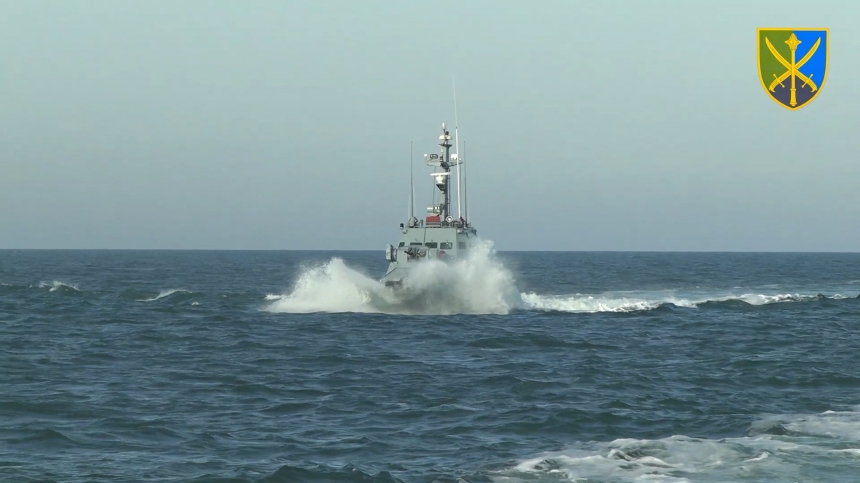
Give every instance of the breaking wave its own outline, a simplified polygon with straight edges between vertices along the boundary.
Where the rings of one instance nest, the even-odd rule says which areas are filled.
[[[73,293],[81,291],[77,285],[70,284],[55,280],[51,283],[45,282],[40,282],[38,286],[40,288],[49,288],[49,292],[54,292]]]
[[[265,310],[277,313],[293,313],[340,312],[441,315],[450,314],[507,314],[515,310],[570,313],[639,312],[663,308],[692,308],[747,306],[761,306],[781,303],[838,300],[853,298],[841,294],[827,295],[740,293],[679,294],[674,291],[650,292],[608,292],[600,294],[546,295],[519,292],[513,275],[495,255],[491,241],[482,241],[464,259],[449,263],[429,259],[415,266],[401,288],[393,289],[347,266],[341,258],[334,258],[323,264],[304,269],[289,294],[267,294]]]
[[[597,312],[633,312],[651,310],[668,306],[691,308],[714,306],[731,306],[735,305],[758,306],[794,302],[807,302],[827,300],[840,300],[854,298],[840,294],[828,295],[775,294],[771,295],[750,293],[734,295],[718,295],[697,297],[686,297],[653,295],[653,296],[644,295],[637,297],[610,294],[598,295],[544,296],[533,293],[521,294],[525,306],[531,309],[542,311],[594,313]]]
[[[753,423],[744,437],[717,439],[694,438],[678,435],[654,440],[620,439],[609,442],[593,442],[579,443],[561,451],[526,460],[493,476],[495,481],[651,481],[674,482],[709,481],[810,481],[802,476],[827,474],[828,470],[841,465],[855,466],[860,456],[860,412],[856,411],[828,411],[819,414],[767,416]]]
[[[168,290],[163,290],[159,292],[159,294],[154,297],[149,298],[145,299],[138,299],[138,301],[143,302],[151,302],[159,300],[170,296],[179,293],[183,293],[185,294],[192,293],[191,291],[183,289],[170,289]]]

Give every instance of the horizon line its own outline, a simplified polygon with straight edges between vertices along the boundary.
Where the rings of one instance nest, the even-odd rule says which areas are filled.
[[[379,249],[315,249],[293,248],[22,248],[0,247],[0,251],[166,251],[178,251],[245,252],[271,252],[282,251],[305,252],[373,252]],[[658,250],[614,250],[610,249],[602,250],[578,249],[569,250],[559,249],[498,249],[497,252],[507,252],[540,253],[552,252],[563,253],[758,253],[811,254],[860,254],[860,250],[854,251],[832,250]]]

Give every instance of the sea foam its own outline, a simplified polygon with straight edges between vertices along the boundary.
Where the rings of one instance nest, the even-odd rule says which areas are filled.
[[[500,482],[539,481],[596,481],[629,482],[650,481],[673,482],[709,481],[765,481],[782,482],[805,481],[798,474],[799,467],[805,467],[808,474],[822,472],[835,465],[854,463],[860,453],[860,411],[829,411],[821,414],[765,416],[752,424],[747,436],[719,439],[695,438],[679,435],[658,439],[618,439],[607,442],[579,442],[565,449],[524,460],[513,467],[493,474],[493,480]]]

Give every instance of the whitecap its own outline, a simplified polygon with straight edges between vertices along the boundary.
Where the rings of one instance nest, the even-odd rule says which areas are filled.
[[[776,422],[789,429],[790,434],[764,434],[753,431],[747,436],[718,439],[696,438],[680,435],[657,439],[618,439],[607,442],[578,442],[561,451],[548,453],[526,459],[507,469],[492,474],[492,479],[499,482],[541,481],[541,474],[560,475],[571,481],[616,481],[621,482],[654,481],[678,482],[695,481],[768,481],[783,482],[796,481],[800,465],[813,472],[840,466],[855,472],[860,447],[860,411],[829,411],[817,414],[796,414],[765,416],[752,424],[751,429],[772,427]],[[841,474],[828,481],[853,481],[848,474]]]
[[[615,312],[635,312],[652,310],[665,305],[688,308],[697,308],[704,304],[737,301],[755,306],[759,306],[782,303],[815,301],[820,299],[822,295],[780,294],[719,294],[691,296],[686,297],[671,295],[667,295],[663,292],[653,293],[642,293],[637,296],[621,292],[612,292],[588,295],[579,294],[571,295],[542,295],[533,292],[520,294],[525,307],[532,310],[580,313]],[[833,300],[841,300],[853,297],[837,293],[823,298]]]
[[[49,288],[49,292],[54,292],[60,290],[69,290],[80,291],[78,285],[70,284],[55,280],[51,283],[45,282],[40,282],[38,286],[40,288]]]
[[[139,299],[136,301],[145,302],[151,302],[159,300],[163,298],[168,297],[176,293],[191,293],[191,291],[184,289],[169,289],[160,291],[158,295],[152,298],[144,299]]]

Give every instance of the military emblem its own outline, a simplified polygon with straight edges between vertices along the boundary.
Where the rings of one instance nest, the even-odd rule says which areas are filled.
[[[759,76],[764,89],[773,100],[790,110],[797,110],[811,102],[818,94],[826,81],[828,49],[828,29],[824,28],[811,29],[797,28],[759,28],[757,32],[758,48],[757,52]]]

